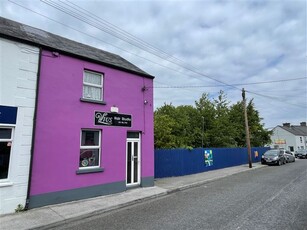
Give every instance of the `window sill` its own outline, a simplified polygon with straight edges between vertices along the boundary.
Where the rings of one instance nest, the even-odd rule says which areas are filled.
[[[0,180],[0,187],[6,187],[13,186],[13,182],[1,182]]]
[[[106,105],[106,102],[105,101],[91,100],[93,99],[80,98],[80,101],[84,102],[93,103],[99,104]]]
[[[78,175],[81,174],[96,173],[100,172],[104,172],[104,168],[91,168],[87,169],[80,169],[76,171],[77,176]]]

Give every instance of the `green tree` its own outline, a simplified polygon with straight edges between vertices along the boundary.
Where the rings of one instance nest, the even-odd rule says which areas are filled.
[[[210,147],[211,142],[211,138],[210,131],[214,125],[215,111],[214,105],[210,99],[209,94],[207,93],[203,93],[201,97],[198,101],[195,101],[195,106],[199,114],[198,122],[202,128],[201,133],[201,143],[197,142],[198,147],[202,147],[201,146],[202,141],[205,147]]]
[[[193,137],[193,130],[190,124],[190,122],[193,116],[193,112],[195,109],[191,106],[180,106],[176,107],[171,104],[165,104],[161,107],[155,111],[155,131],[157,131],[157,134],[155,134],[155,146],[158,148],[164,147],[167,148],[174,148],[172,147],[183,148],[192,147],[193,140],[192,135]],[[166,127],[163,126],[163,122],[161,125],[161,120],[165,120],[163,121],[166,122]]]
[[[250,137],[250,142],[252,147],[260,146],[264,146],[270,142],[270,134],[271,132],[264,129],[264,124],[261,123],[262,119],[259,115],[259,112],[255,108],[255,104],[254,106],[253,100],[250,100],[247,105],[247,114],[249,127]],[[230,119],[235,129],[235,135],[234,139],[238,147],[242,147],[246,146],[245,120],[244,116],[243,107],[243,102],[238,102],[231,107],[230,112]]]
[[[172,132],[174,128],[175,124],[174,120],[169,116],[163,114],[155,113],[154,118],[154,142],[155,148],[173,148],[177,147],[176,144],[176,138],[173,134]]]
[[[235,104],[233,104],[230,108],[229,115],[229,119],[232,125],[233,131],[233,137],[234,143],[236,147],[242,147],[246,146],[245,131],[245,122],[244,118],[243,105],[242,101],[240,101]]]
[[[270,136],[272,132],[264,129],[264,125],[260,122],[264,119],[260,117],[259,113],[256,109],[252,98],[252,100],[250,100],[247,106],[248,121],[249,125],[250,137],[251,146],[263,146],[269,143],[270,143]]]
[[[227,95],[221,90],[216,99],[210,99],[209,94],[203,93],[199,100],[195,102],[195,106],[189,105],[181,105],[176,107],[171,104],[165,104],[156,110],[154,114],[155,148],[180,148],[201,147],[203,143],[203,147],[242,147],[246,146],[245,131],[245,126],[243,108],[242,102],[240,101],[230,106],[230,103],[227,99]],[[270,132],[264,129],[264,125],[261,123],[262,119],[255,107],[252,99],[247,104],[247,110],[251,140],[251,146],[262,146],[270,142]]]
[[[210,138],[210,146],[213,147],[231,147],[236,146],[236,144],[233,137],[234,136],[235,130],[231,122],[230,121],[230,111],[229,106],[230,102],[227,99],[227,95],[222,91],[220,91],[217,99],[213,99],[213,103],[215,111],[215,117],[213,121],[213,125],[211,129],[209,130]]]
[[[181,125],[182,126],[181,133],[177,134],[181,136],[180,141],[181,144],[180,147],[200,147],[200,145],[197,146],[197,142],[201,141],[201,124],[199,121],[201,120],[198,112],[197,109],[190,105],[182,105],[177,107],[176,111],[178,119],[178,121]]]

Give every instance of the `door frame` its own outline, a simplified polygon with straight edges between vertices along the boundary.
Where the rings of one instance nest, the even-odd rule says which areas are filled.
[[[125,178],[127,187],[140,186],[141,182],[141,136],[139,132],[139,137],[137,138],[126,138],[126,180]],[[128,173],[128,164],[127,166],[128,160],[128,142],[135,143],[137,143],[138,149],[138,154],[137,158],[138,160],[137,169],[138,173],[137,182],[133,182],[134,176],[134,165],[132,162],[131,167],[131,183],[128,183],[127,179]],[[132,144],[132,153],[134,149],[134,144]]]

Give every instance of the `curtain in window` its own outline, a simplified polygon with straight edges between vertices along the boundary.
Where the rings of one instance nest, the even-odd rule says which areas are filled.
[[[84,85],[83,88],[83,94],[84,98],[86,98],[96,100],[102,100],[101,95],[101,90],[103,89],[96,87],[88,86]]]
[[[84,82],[87,83],[93,84],[101,86],[102,85],[101,82],[102,78],[100,74],[91,73],[89,72],[85,72],[84,77]]]
[[[91,72],[84,71],[84,75],[83,84],[84,82],[83,89],[83,97],[88,99],[97,100],[102,100],[102,75]]]

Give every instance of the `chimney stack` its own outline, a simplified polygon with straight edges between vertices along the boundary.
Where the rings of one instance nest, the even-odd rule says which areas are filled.
[[[283,126],[286,127],[290,127],[290,123],[283,123]]]
[[[306,122],[301,122],[300,125],[302,126],[306,126]]]

